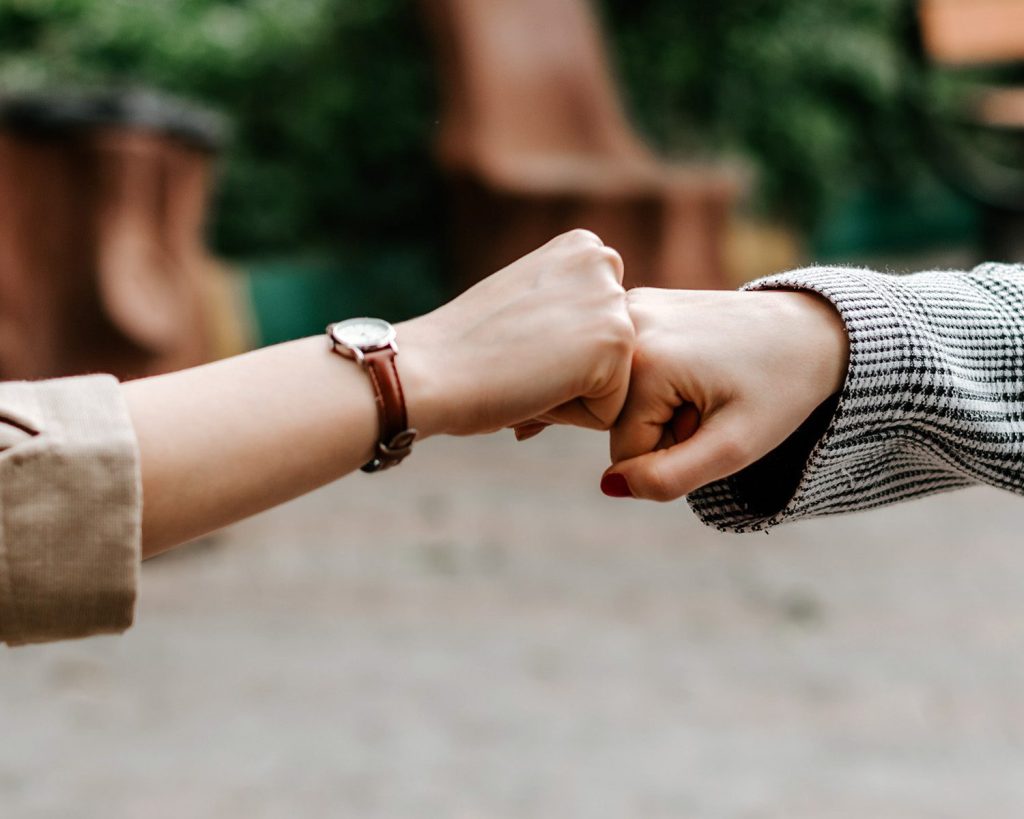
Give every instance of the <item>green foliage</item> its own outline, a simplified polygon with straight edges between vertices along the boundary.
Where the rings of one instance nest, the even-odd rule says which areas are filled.
[[[810,227],[828,210],[862,188],[901,188],[918,184],[927,177],[907,125],[904,95],[906,75],[913,70],[903,30],[909,4],[900,0],[670,0],[605,0],[608,27],[617,31],[619,62],[636,116],[659,143],[677,152],[735,153],[752,159],[759,171],[761,200],[771,209]]]
[[[211,104],[228,114],[236,129],[224,169],[215,235],[221,250],[244,253],[352,243],[433,242],[441,235],[438,180],[429,158],[436,103],[431,56],[412,0],[0,0],[0,85],[7,89],[118,83],[146,84]],[[921,176],[921,163],[902,123],[900,89],[906,61],[899,34],[903,3],[890,0],[603,0],[602,6],[633,112],[654,141],[675,154],[744,155],[760,169],[763,205],[808,226],[855,188],[908,185]]]

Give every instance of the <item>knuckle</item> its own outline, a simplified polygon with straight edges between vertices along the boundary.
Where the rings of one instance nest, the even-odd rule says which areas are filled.
[[[610,266],[612,270],[620,274],[624,271],[624,262],[620,253],[612,247],[606,246],[602,246],[598,251],[598,259]]]
[[[624,263],[618,252],[603,245],[590,242],[566,244],[567,261],[578,273],[588,279],[594,286],[592,292],[604,294],[610,293],[620,296],[625,292],[620,282],[624,273]]]
[[[586,245],[598,247],[602,247],[604,243],[597,234],[589,230],[582,228],[574,228],[561,236],[567,243],[579,245]]]
[[[599,378],[600,384],[607,384],[622,374],[627,367],[631,369],[633,347],[628,341],[622,338],[609,335],[603,342],[596,352],[601,364]]]
[[[628,384],[627,375],[632,362],[633,346],[630,340],[621,333],[613,331],[600,334],[600,340],[596,342],[591,352],[594,364],[589,385],[591,389],[605,391],[618,383],[624,401]],[[614,419],[610,419],[609,427]]]
[[[593,302],[593,308],[587,311],[586,328],[586,336],[604,355],[613,354],[615,358],[629,357],[633,353],[636,342],[636,333],[632,322],[622,305],[621,300],[611,300],[603,298],[597,302]]]
[[[625,316],[620,315],[612,319],[608,324],[610,332],[610,344],[614,350],[624,356],[633,354],[636,343],[636,334],[632,322]]]

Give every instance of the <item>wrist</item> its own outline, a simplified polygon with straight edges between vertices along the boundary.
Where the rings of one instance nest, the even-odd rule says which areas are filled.
[[[419,440],[449,432],[451,416],[451,407],[455,406],[450,389],[445,386],[443,359],[436,352],[439,347],[427,316],[396,325],[398,353],[396,361],[405,400],[409,426],[419,431]]]
[[[820,387],[819,399],[823,401],[841,391],[845,382],[849,363],[849,339],[845,324],[838,310],[828,299],[814,291],[792,291],[792,295],[798,301],[802,318],[801,325],[809,349],[815,351],[816,371],[816,382]]]

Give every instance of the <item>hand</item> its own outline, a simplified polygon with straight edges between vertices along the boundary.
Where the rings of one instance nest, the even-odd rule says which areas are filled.
[[[486,279],[434,312],[398,326],[399,364],[411,422],[424,436],[439,433],[463,435],[487,432],[528,422],[565,423],[608,430],[620,413],[627,393],[634,335],[622,284],[623,266],[620,256],[589,231],[578,230],[563,235]]]
[[[813,293],[777,290],[746,292],[688,291],[633,289],[628,294],[629,311],[636,330],[636,345],[629,393],[622,415],[611,432],[612,465],[601,482],[606,494],[666,501],[681,497],[702,486],[736,473],[773,450],[792,434],[822,402],[842,388],[848,361],[848,341],[842,320],[830,302]]]

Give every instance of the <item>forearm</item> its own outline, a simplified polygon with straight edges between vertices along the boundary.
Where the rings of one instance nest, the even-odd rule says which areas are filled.
[[[122,387],[139,443],[143,492],[143,557],[148,556],[288,500],[349,473],[371,459],[379,428],[371,382],[356,363],[332,353],[325,337],[310,337],[180,372],[126,383]],[[410,423],[418,423],[419,401],[409,400]],[[403,366],[403,354],[398,359],[400,374],[410,369]]]
[[[143,556],[148,556],[302,494],[358,468],[372,457],[379,430],[372,383],[358,364],[331,352],[326,338],[314,336],[190,370],[125,384],[123,390],[139,443],[143,493]],[[434,312],[397,326],[397,363],[410,426],[419,431],[419,440],[437,434],[475,434],[539,418],[607,428],[620,411],[626,392],[634,338],[621,285],[622,259],[587,231],[573,230],[486,279]]]

